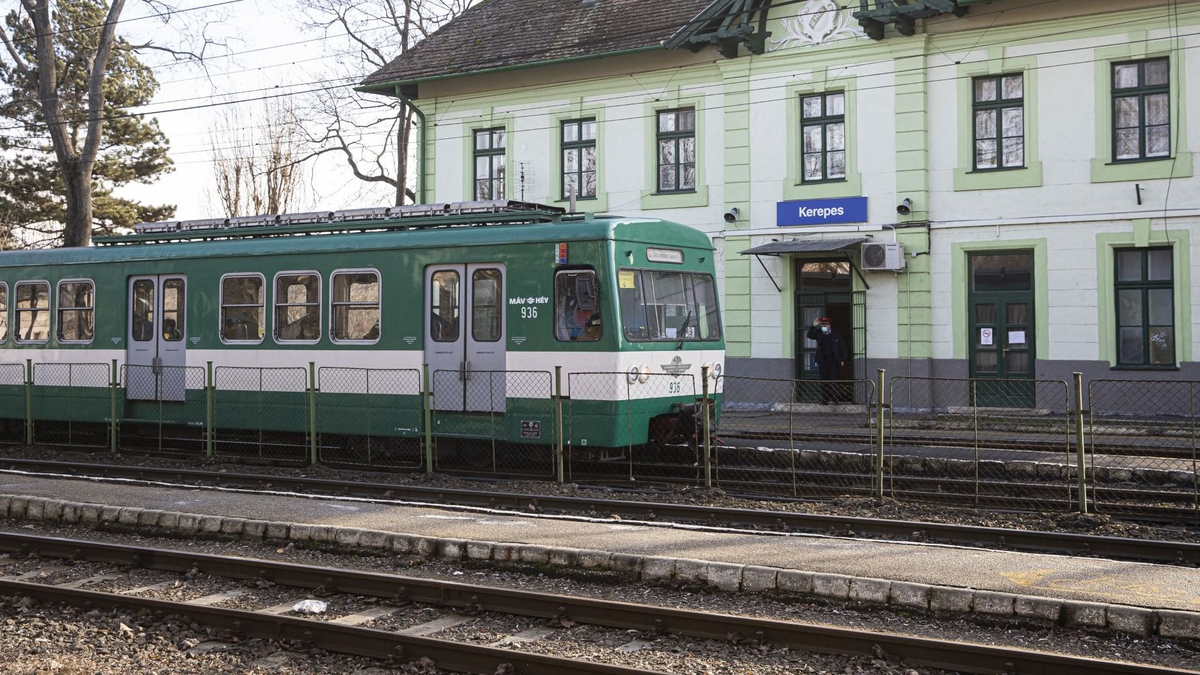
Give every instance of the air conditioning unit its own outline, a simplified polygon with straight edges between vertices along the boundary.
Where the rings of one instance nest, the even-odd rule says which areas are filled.
[[[903,244],[895,242],[887,242],[885,243],[863,243],[861,249],[862,270],[870,271],[898,271],[906,267]]]

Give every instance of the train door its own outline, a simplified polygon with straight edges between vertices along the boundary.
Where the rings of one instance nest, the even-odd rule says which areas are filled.
[[[426,269],[426,327],[425,356],[433,377],[434,405],[435,410],[478,412],[501,412],[505,410],[506,392],[504,372],[506,367],[505,328],[505,267],[499,264],[433,266]]]
[[[132,276],[129,281],[129,302],[126,365],[126,398],[132,400],[184,401],[186,390],[186,278],[178,275]]]

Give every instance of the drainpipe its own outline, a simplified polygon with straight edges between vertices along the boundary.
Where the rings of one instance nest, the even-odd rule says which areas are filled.
[[[415,112],[419,120],[418,166],[417,185],[416,195],[418,204],[426,204],[426,174],[424,165],[426,154],[425,148],[426,142],[426,115],[414,104],[411,99],[401,93],[401,89],[398,84],[395,88],[395,96]],[[403,134],[403,125],[401,124],[398,133]],[[398,156],[398,168],[402,158]],[[398,142],[398,155],[399,153],[400,143]]]

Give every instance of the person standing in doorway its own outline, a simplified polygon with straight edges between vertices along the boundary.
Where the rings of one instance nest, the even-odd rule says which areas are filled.
[[[821,383],[821,405],[827,405],[831,402],[838,402],[835,382],[839,377],[840,369],[848,358],[846,345],[841,333],[832,327],[830,317],[820,317],[814,321],[812,326],[806,333],[807,338],[816,342],[817,347],[815,356],[818,364]]]

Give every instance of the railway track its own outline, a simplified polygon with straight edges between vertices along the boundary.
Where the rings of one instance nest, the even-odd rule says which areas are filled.
[[[221,631],[232,637],[255,637],[379,659],[402,660],[433,659],[441,669],[474,673],[512,672],[523,675],[644,673],[649,671],[428,637],[481,613],[500,613],[546,621],[538,632],[543,636],[567,625],[582,624],[653,636],[674,635],[816,653],[876,657],[883,653],[904,663],[970,673],[997,673],[1102,675],[1111,673],[1154,674],[1185,672],[1168,668],[974,644],[577,597],[314,566],[21,534],[0,533],[0,551],[45,567],[0,577],[0,594],[97,609],[145,610],[158,619],[174,616]],[[290,603],[253,610],[220,607],[222,603],[237,596],[236,589],[250,583],[296,590],[293,597],[308,597],[312,591],[331,599],[341,595],[375,599],[372,609],[322,621],[283,615]],[[95,591],[86,589],[87,581],[120,584],[123,575],[134,569],[193,577],[203,574],[229,581],[232,590],[179,602],[142,596],[154,586]],[[369,627],[372,622],[391,615],[410,613],[424,605],[445,611],[441,618],[397,631]],[[54,585],[29,580],[64,569],[51,560],[93,565],[83,578]],[[513,636],[508,645],[522,644]]]
[[[808,513],[704,506],[658,502],[459,489],[272,475],[246,474],[104,464],[88,464],[19,459],[0,459],[0,469],[42,474],[152,482],[253,491],[282,491],[308,495],[331,495],[383,501],[400,501],[452,507],[490,508],[527,514],[532,512],[598,516],[618,515],[622,518],[660,523],[694,523],[785,533],[809,533],[890,538],[1069,555],[1081,555],[1161,563],[1200,565],[1200,543],[1137,539],[1066,533]]]

